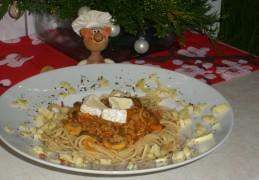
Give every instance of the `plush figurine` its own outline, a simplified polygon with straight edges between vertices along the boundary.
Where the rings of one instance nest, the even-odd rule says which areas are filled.
[[[90,52],[90,53],[89,57],[85,60],[80,60],[79,65],[89,64],[104,63],[113,63],[115,62],[109,59],[104,59],[104,58],[101,54],[102,51],[106,48],[108,44],[109,36],[111,33],[111,29],[108,25],[111,19],[111,15],[107,12],[103,12],[94,10],[92,10],[80,15],[78,18],[73,21],[72,26],[73,29],[78,35],[83,37],[84,43],[86,47]]]

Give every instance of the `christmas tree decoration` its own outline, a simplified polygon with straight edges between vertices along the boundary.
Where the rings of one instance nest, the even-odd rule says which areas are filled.
[[[13,1],[11,5],[9,7],[9,14],[12,18],[17,19],[19,19],[24,13],[24,11],[19,10],[17,6],[17,1]]]
[[[71,25],[76,18],[80,17],[84,20],[81,16],[89,12],[87,6],[90,9],[109,13],[114,20],[111,26],[112,31],[107,48],[101,53],[106,57],[110,58],[118,62],[134,57],[138,57],[144,54],[153,53],[174,47],[179,47],[179,43],[184,44],[184,35],[186,30],[193,30],[203,33],[213,40],[213,36],[217,30],[217,27],[212,28],[214,24],[220,20],[219,15],[215,13],[211,13],[212,5],[206,0],[193,0],[189,1],[183,0],[170,0],[166,1],[150,0],[114,0],[110,1],[96,0],[57,0],[53,1],[45,0],[36,1],[28,0],[16,0],[18,10],[21,11],[27,10],[34,15],[34,20],[35,29],[40,39],[44,41],[75,59],[80,60],[87,58],[90,52],[86,51],[82,37],[80,37],[79,26],[75,32]],[[0,19],[3,17],[14,0],[0,0]],[[140,50],[141,44],[149,50],[145,53],[143,50],[138,53],[133,49],[136,39],[141,34],[146,38],[140,43],[136,43],[137,50]],[[49,25],[52,21],[55,28],[51,29]],[[46,24],[41,23],[43,19],[47,19]],[[108,24],[112,22],[109,20]],[[146,41],[149,43],[144,43]]]
[[[120,25],[119,24],[115,24],[116,22],[116,20],[115,19],[111,19],[111,21],[110,21],[108,26],[111,28],[112,32],[110,36],[111,37],[115,37],[119,35],[121,28],[120,30]]]
[[[81,7],[80,7],[77,14],[79,15],[77,16],[79,16],[91,10],[91,8],[87,6],[83,6]]]
[[[86,5],[90,8],[104,12],[109,12],[114,18],[115,16],[117,22],[124,31],[132,35],[136,36],[139,34],[146,34],[145,27],[152,26],[156,31],[154,35],[162,39],[170,28],[174,32],[176,36],[180,38],[182,43],[184,42],[184,34],[186,30],[192,30],[199,31],[207,35],[212,38],[216,31],[217,33],[217,27],[213,28],[211,26],[220,20],[219,15],[215,13],[210,13],[212,6],[207,0],[193,0],[189,1],[183,0],[170,0],[166,1],[150,0],[118,0],[114,1],[92,0],[57,0],[53,1],[45,0],[38,1],[26,0],[16,0],[18,9],[20,12],[27,10],[33,13],[44,14],[46,13],[55,14],[62,20],[66,20],[71,21],[77,17],[79,8]],[[1,0],[0,13],[0,20],[8,10],[8,7],[15,1],[11,0]]]
[[[147,52],[149,48],[149,44],[147,40],[144,38],[146,37],[140,36],[138,40],[135,41],[134,46],[135,51],[140,54],[143,54]]]
[[[90,53],[90,55],[85,59],[80,61],[79,65],[87,64],[106,63],[105,59],[101,54],[102,51],[107,48],[109,37],[112,31],[108,24],[109,23],[111,19],[111,15],[107,12],[103,12],[94,10],[91,10],[81,15],[72,22],[72,27],[73,29],[78,35],[83,37],[83,41],[86,48]]]

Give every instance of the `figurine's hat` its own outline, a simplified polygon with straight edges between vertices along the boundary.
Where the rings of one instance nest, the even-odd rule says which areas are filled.
[[[112,16],[107,12],[103,12],[95,10],[91,10],[81,15],[72,22],[72,27],[74,31],[75,32],[80,36],[81,36],[80,31],[83,28],[101,27],[107,26],[110,21]]]

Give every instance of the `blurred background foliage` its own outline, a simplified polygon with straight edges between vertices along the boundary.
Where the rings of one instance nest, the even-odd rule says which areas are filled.
[[[221,22],[219,34],[218,38],[221,41],[245,51],[259,56],[259,0],[222,0],[221,16],[227,16],[227,18],[224,18]]]

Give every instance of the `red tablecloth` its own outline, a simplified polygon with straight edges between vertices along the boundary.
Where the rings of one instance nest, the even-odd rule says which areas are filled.
[[[129,63],[159,67],[172,70],[183,73],[201,80],[209,84],[213,84],[227,80],[255,71],[259,69],[259,58],[247,53],[227,45],[219,42],[215,42],[216,49],[206,35],[190,32],[186,32],[185,37],[185,46],[181,46],[181,48],[176,50],[174,48],[143,57],[122,62],[123,63]],[[46,66],[51,66],[56,69],[64,67],[77,65],[77,61],[39,40],[36,34],[35,34],[4,42],[0,42],[0,95],[2,93],[15,84],[29,77],[40,73],[42,68]]]

